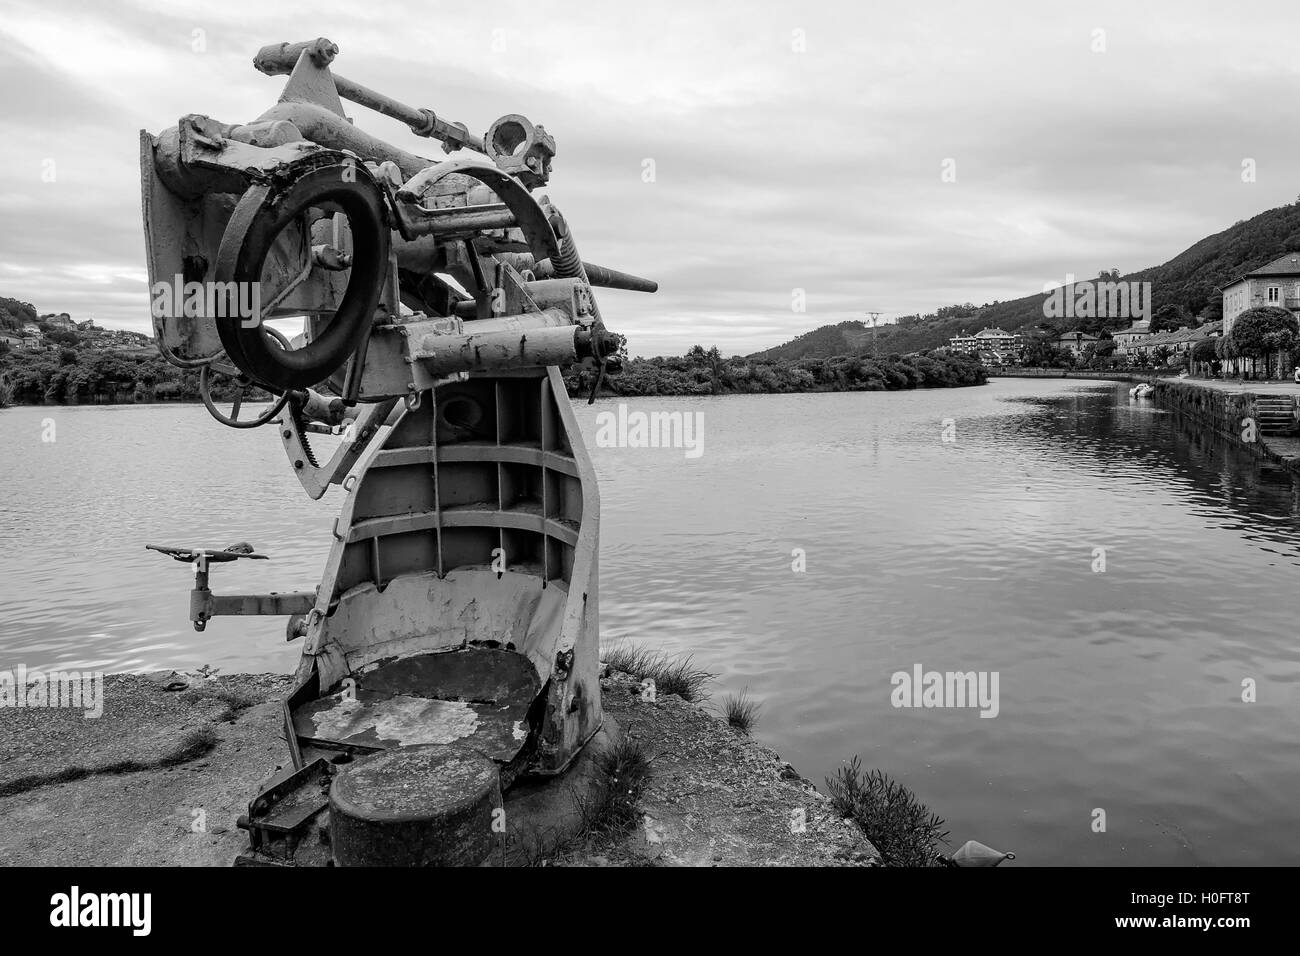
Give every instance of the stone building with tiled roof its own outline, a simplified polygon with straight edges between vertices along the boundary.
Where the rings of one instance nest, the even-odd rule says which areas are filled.
[[[1151,334],[1149,320],[1143,319],[1134,321],[1130,327],[1116,331],[1111,335],[1116,344],[1116,352],[1121,355],[1127,355],[1136,350]]]
[[[1269,306],[1283,307],[1300,316],[1300,251],[1289,253],[1228,283],[1220,290],[1223,295],[1223,334],[1230,334],[1235,319],[1250,308]]]
[[[1128,346],[1128,354],[1146,359],[1150,359],[1158,348],[1164,347],[1168,349],[1171,357],[1190,352],[1197,343],[1207,338],[1216,337],[1222,334],[1223,321],[1215,321],[1196,328],[1183,327],[1177,330],[1151,334],[1139,341]]]
[[[1098,342],[1100,337],[1078,330],[1072,330],[1059,334],[1054,341],[1058,349],[1071,351],[1076,357],[1082,354],[1087,347]]]

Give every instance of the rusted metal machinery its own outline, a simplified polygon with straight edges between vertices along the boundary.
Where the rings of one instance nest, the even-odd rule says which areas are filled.
[[[155,548],[195,567],[190,616],[198,630],[222,614],[288,614],[288,635],[305,645],[284,714],[291,766],[267,781],[240,822],[251,838],[241,862],[305,865],[479,863],[502,841],[501,796],[518,780],[561,774],[602,725],[598,670],[598,488],[558,369],[580,362],[604,374],[623,342],[603,324],[592,286],[653,292],[655,283],[583,261],[560,210],[536,190],[548,182],[556,141],[541,127],[514,113],[498,118],[481,138],[427,109],[407,106],[330,71],[338,47],[320,40],[264,47],[253,62],[263,74],[289,76],[278,102],[253,122],[235,126],[196,114],[141,142],[143,207],[156,339],[163,356],[178,366],[199,370],[204,402],[219,421],[243,429],[273,422],[294,472],[311,498],[339,483],[344,495],[323,577],[314,591],[222,596],[208,588],[211,564],[258,557],[251,548]],[[452,155],[440,162],[419,157],[366,134],[344,115],[344,99],[402,121]],[[266,410],[248,416],[241,394],[225,412],[212,396],[213,369],[236,375],[241,389],[260,388],[274,396]],[[323,435],[342,435],[328,458],[316,454]],[[292,317],[302,330],[280,328]]]

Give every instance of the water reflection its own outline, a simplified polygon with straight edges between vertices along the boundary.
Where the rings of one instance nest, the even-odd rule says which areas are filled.
[[[634,408],[704,412],[705,454],[689,461],[680,450],[595,448],[595,414],[612,403],[575,406],[602,482],[601,637],[689,653],[719,675],[714,698],[746,688],[765,707],[756,734],[817,781],[855,753],[906,782],[947,819],[954,836],[1016,850],[1021,863],[1294,863],[1292,797],[1300,787],[1293,728],[1300,677],[1295,568],[1300,562],[1300,482],[1154,405],[1129,400],[1126,385],[1002,379],[985,388],[912,392],[635,400]],[[186,621],[189,569],[143,550],[144,542],[213,545],[248,539],[274,558],[220,568],[216,587],[225,591],[310,589],[320,575],[339,498],[308,501],[288,470],[275,435],[222,430],[198,407],[11,409],[0,413],[5,493],[0,500],[0,662],[128,669],[214,665],[230,671],[289,670],[298,657],[277,619],[219,620],[197,635]],[[997,670],[1001,676],[1000,716],[890,707],[890,674],[918,663],[940,670]],[[1092,833],[1090,812],[1107,808],[1109,833]],[[47,416],[58,422],[57,443],[39,441]],[[1257,703],[1241,701],[1242,680],[1257,682]],[[806,573],[790,570],[795,547],[806,550]],[[1096,549],[1106,552],[1106,572],[1093,571]],[[941,440],[950,418],[956,441]]]

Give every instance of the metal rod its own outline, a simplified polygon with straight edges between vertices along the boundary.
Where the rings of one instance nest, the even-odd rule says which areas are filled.
[[[429,210],[421,209],[417,218],[413,216],[408,228],[411,234],[416,236],[434,233],[445,235],[476,232],[482,230],[508,229],[516,227],[517,223],[515,216],[504,204],[492,203],[473,206],[448,207],[443,209]]]
[[[416,135],[440,140],[452,149],[468,147],[485,154],[483,138],[471,134],[463,124],[443,120],[431,109],[410,106],[330,71],[339,97],[395,119],[409,126]],[[312,41],[274,44],[261,49],[254,59],[254,67],[266,75],[289,75],[302,55],[305,51],[320,68],[327,68],[338,52],[338,46],[323,38]]]

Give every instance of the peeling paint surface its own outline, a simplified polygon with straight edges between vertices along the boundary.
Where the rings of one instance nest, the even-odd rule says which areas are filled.
[[[296,733],[302,738],[322,743],[384,749],[427,744],[464,744],[504,764],[514,759],[529,740],[528,710],[540,690],[540,682],[532,663],[519,653],[479,648],[406,657],[385,662],[360,676],[351,692],[342,690],[298,707],[293,716]]]
[[[425,744],[448,744],[473,736],[479,725],[479,714],[468,703],[402,696],[395,696],[374,700],[350,699],[341,692],[301,708],[294,716],[295,728],[299,734],[315,739],[382,747],[392,747]]]

